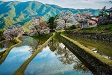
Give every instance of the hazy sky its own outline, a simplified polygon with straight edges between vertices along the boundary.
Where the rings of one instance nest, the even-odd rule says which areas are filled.
[[[103,8],[105,6],[108,8],[112,7],[112,3],[109,2],[110,0],[1,0],[1,1],[38,1],[44,3],[44,4],[47,3],[47,4],[55,4],[55,5],[58,5],[58,6],[65,7],[65,8],[96,8],[97,9],[97,8]],[[112,0],[111,0],[112,1]]]

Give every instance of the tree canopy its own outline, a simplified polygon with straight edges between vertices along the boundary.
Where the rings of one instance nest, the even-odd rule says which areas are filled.
[[[56,24],[54,23],[55,17],[50,17],[49,21],[48,21],[50,29],[54,30],[52,29],[55,28],[56,28]]]

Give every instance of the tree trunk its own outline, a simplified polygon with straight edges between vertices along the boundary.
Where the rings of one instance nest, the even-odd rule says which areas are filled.
[[[40,35],[40,33],[39,33],[37,28],[35,27],[37,26],[33,26],[36,28],[38,34]]]

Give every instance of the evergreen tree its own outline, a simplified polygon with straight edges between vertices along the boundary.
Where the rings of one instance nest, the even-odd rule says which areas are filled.
[[[55,18],[56,17],[50,17],[50,18],[48,22],[50,25],[49,26],[52,31],[55,27],[56,29],[56,26],[54,22]]]

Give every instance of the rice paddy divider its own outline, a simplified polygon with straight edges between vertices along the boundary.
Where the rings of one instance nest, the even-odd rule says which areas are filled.
[[[21,43],[22,41],[18,39],[18,38],[17,36],[14,40],[18,43],[11,46],[7,49],[6,50],[1,59],[0,60],[0,65],[3,63],[9,53],[12,49],[13,48]],[[4,41],[6,41],[5,39]]]
[[[53,35],[45,42],[35,51],[37,52],[33,52],[35,53],[31,55],[30,58],[29,58],[22,64],[20,68],[19,68],[15,71],[14,75],[25,75],[24,72],[26,69],[28,65],[33,59],[42,49],[42,48],[46,46],[46,45],[55,35],[55,33],[53,33]]]
[[[97,53],[94,52],[88,48],[78,42],[79,41],[74,41],[74,40],[62,34],[59,35],[63,37],[64,37],[64,38],[73,43],[82,49],[86,52],[90,54],[101,61],[102,62],[112,67],[112,60],[107,59],[103,57]]]

